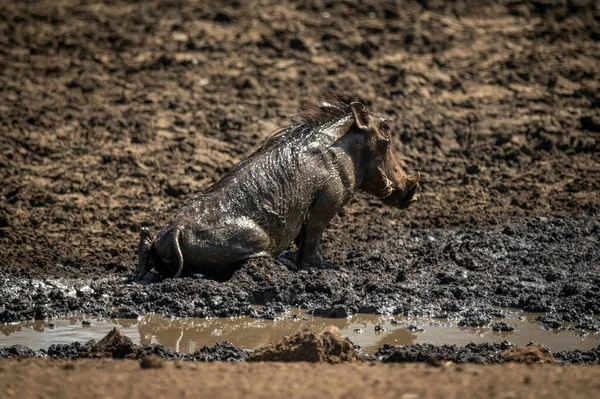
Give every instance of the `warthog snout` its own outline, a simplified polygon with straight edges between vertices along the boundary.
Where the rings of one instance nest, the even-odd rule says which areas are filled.
[[[404,209],[408,208],[411,204],[417,201],[417,197],[415,195],[419,185],[420,175],[419,171],[416,176],[412,177],[407,177],[403,188],[392,189],[390,194],[382,198],[382,202],[387,205],[395,207],[400,209]]]

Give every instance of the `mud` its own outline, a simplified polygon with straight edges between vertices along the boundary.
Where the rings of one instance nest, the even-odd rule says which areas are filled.
[[[45,357],[61,359],[100,358],[135,359],[143,359],[150,357],[168,360],[189,361],[242,361],[247,359],[251,351],[238,348],[227,342],[220,342],[212,346],[204,346],[191,353],[182,353],[166,348],[161,344],[139,345],[134,344],[130,338],[124,335],[115,328],[98,342],[91,340],[85,343],[75,342],[67,344],[53,344],[46,350],[41,349],[36,351],[22,345],[16,345],[0,348],[0,358],[15,358],[20,359],[32,357]]]
[[[579,364],[579,362],[586,364],[597,364],[600,357],[600,347],[589,351],[565,351],[553,353],[540,344],[532,344],[522,347],[518,347],[505,341],[501,343],[469,344],[463,347],[455,345],[444,345],[436,346],[429,344],[424,344],[409,346],[399,346],[385,345],[376,352],[370,359],[378,360],[385,363],[396,363],[419,362],[429,363],[438,366],[442,362],[487,364],[510,363],[508,362],[531,364],[537,363],[558,364],[557,358],[561,360],[562,364]]]
[[[600,309],[600,145],[599,10],[595,2],[500,1],[492,3],[307,1],[202,3],[151,1],[141,4],[118,0],[110,3],[78,1],[0,2],[0,323],[73,314],[134,318],[148,312],[194,317],[249,315],[272,318],[290,306],[303,307],[323,316],[342,317],[359,312],[460,318],[466,326],[486,325],[498,313],[492,306],[512,307],[543,313],[539,319],[555,328],[568,321],[597,332]],[[145,286],[123,284],[135,267],[139,225],[161,228],[181,205],[258,146],[276,127],[290,123],[290,115],[331,93],[345,100],[360,100],[395,122],[394,146],[408,172],[422,171],[420,201],[405,212],[388,208],[367,195],[358,195],[334,220],[324,236],[324,252],[331,268],[296,272],[271,259],[245,265],[226,282],[189,278]],[[267,311],[255,313],[251,304],[267,304]]]
[[[325,330],[318,332],[307,330],[300,331],[293,335],[285,338],[280,342],[271,344],[256,350],[249,356],[248,361],[280,361],[287,362],[294,361],[325,362],[333,364],[344,362],[353,362],[362,360],[350,340],[342,336],[340,330],[334,326],[329,326]]]
[[[32,348],[49,350],[49,346],[102,340],[111,329],[117,328],[137,345],[159,344],[170,350],[189,355],[201,347],[216,345],[224,340],[239,348],[253,350],[276,343],[303,330],[321,331],[328,327],[337,327],[363,355],[372,355],[385,344],[411,346],[416,344],[449,345],[465,346],[470,343],[479,344],[499,344],[505,341],[523,347],[534,341],[555,352],[580,350],[586,352],[597,348],[600,343],[600,334],[586,330],[576,329],[574,324],[567,324],[565,329],[550,330],[535,320],[539,314],[529,314],[507,310],[505,321],[495,321],[484,327],[465,327],[457,325],[458,320],[448,320],[394,316],[381,316],[366,314],[359,314],[352,317],[334,319],[311,316],[297,309],[293,310],[273,321],[246,317],[200,319],[196,318],[166,318],[159,315],[148,314],[136,319],[73,318],[32,321],[0,325],[0,348],[18,344]]]
[[[597,221],[541,217],[529,219],[526,223],[463,229],[392,229],[376,225],[370,227],[370,239],[363,241],[358,237],[351,241],[352,249],[345,247],[329,247],[338,268],[293,271],[277,261],[266,259],[246,264],[227,282],[189,278],[165,281],[147,286],[128,284],[106,272],[105,278],[67,279],[25,279],[8,274],[0,278],[0,302],[5,306],[0,312],[0,322],[11,322],[25,319],[55,317],[73,313],[116,318],[135,318],[140,314],[155,313],[181,317],[220,317],[246,315],[273,319],[292,306],[308,309],[321,317],[344,317],[357,313],[375,313],[431,316],[441,318],[459,318],[461,326],[483,326],[489,324],[493,317],[505,315],[492,306],[510,307],[543,313],[539,318],[555,330],[565,322],[578,322],[582,328],[597,329],[600,321],[592,315],[600,313],[600,238]],[[250,304],[267,304],[266,308],[256,311]]]
[[[437,366],[443,362],[489,364],[495,364],[513,362],[519,363],[600,364],[600,346],[587,351],[571,350],[552,352],[542,345],[533,343],[523,347],[519,347],[507,341],[496,343],[469,344],[465,346],[421,344],[409,345],[395,345],[385,344],[373,355],[361,353],[360,347],[355,345],[334,326],[329,326],[320,332],[305,329],[282,339],[253,350],[239,348],[226,341],[217,343],[213,346],[205,346],[191,353],[178,352],[159,344],[137,345],[129,338],[115,328],[98,342],[91,340],[84,344],[77,342],[66,344],[53,344],[47,350],[41,349],[36,351],[19,344],[0,348],[0,359],[44,358],[45,357],[63,359],[98,358],[143,359],[149,357],[168,360],[187,361],[294,361],[323,362],[335,364],[345,362],[370,361],[389,363],[430,363]]]

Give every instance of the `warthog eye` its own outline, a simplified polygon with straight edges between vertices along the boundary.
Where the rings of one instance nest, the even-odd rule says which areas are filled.
[[[377,141],[377,147],[381,149],[386,149],[389,144],[390,144],[390,140],[387,138],[379,138]]]

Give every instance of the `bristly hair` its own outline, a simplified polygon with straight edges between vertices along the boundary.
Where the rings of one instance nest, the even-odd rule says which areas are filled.
[[[227,172],[220,180],[205,192],[214,190],[226,183],[240,170],[250,163],[255,156],[269,152],[275,149],[281,144],[286,144],[288,148],[300,149],[315,139],[322,126],[330,124],[352,116],[352,111],[349,105],[340,101],[321,101],[318,107],[297,117],[297,123],[282,127],[271,134],[261,146]],[[293,162],[299,151],[285,151],[280,153],[276,151],[263,160],[262,172],[269,174],[276,180],[286,181],[284,177],[278,178],[279,174],[284,173],[287,169],[281,165],[286,162],[298,166]]]
[[[296,123],[286,126],[281,127],[270,134],[262,145],[255,150],[251,155],[271,148],[282,140],[283,134],[288,138],[300,138],[304,135],[314,130],[314,128],[338,121],[352,115],[351,107],[338,99],[331,99],[333,100],[320,101],[317,106],[303,112],[293,117]]]
[[[336,121],[351,115],[351,110],[349,105],[336,99],[334,100],[328,100],[320,101],[317,107],[314,108],[297,116],[298,120],[303,124],[306,124],[314,126],[318,126],[327,124],[331,122]]]

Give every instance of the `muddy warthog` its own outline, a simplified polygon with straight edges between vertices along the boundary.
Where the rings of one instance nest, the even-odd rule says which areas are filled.
[[[302,123],[281,129],[254,153],[234,167],[215,184],[194,198],[180,210],[172,221],[153,238],[146,228],[142,228],[139,246],[139,264],[133,279],[137,281],[146,281],[152,268],[164,277],[174,277],[197,274],[213,275],[231,272],[245,260],[265,256],[279,256],[294,239],[297,246],[296,265],[302,269],[323,264],[320,242],[323,231],[334,216],[349,200],[357,190],[363,190],[380,198],[385,204],[399,208],[405,208],[415,201],[413,197],[418,185],[419,175],[410,178],[398,164],[391,144],[392,138],[389,122],[368,112],[363,104],[356,102],[350,104],[322,102],[312,114],[304,116]]]

